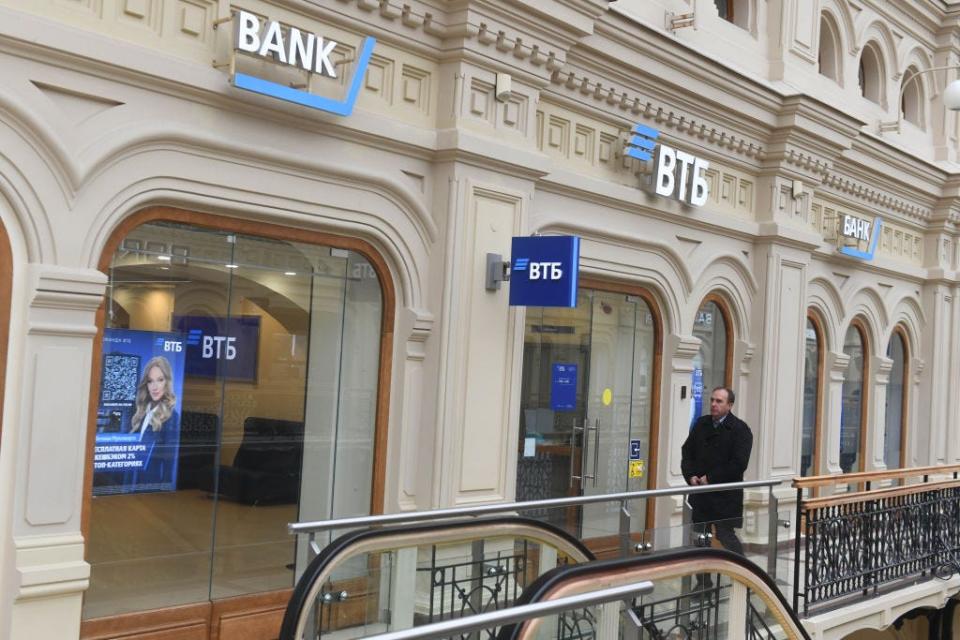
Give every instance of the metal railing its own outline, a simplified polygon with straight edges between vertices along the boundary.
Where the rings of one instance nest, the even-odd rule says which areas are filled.
[[[360,529],[343,534],[307,565],[297,583],[287,605],[280,631],[280,640],[312,638],[346,627],[380,621],[378,615],[386,613],[388,619],[397,624],[421,624],[424,612],[428,623],[448,617],[460,617],[512,605],[524,587],[541,572],[554,567],[549,561],[577,564],[595,559],[594,555],[576,538],[548,523],[510,515],[478,519],[470,518]],[[429,600],[429,610],[415,612],[409,594],[418,593]],[[438,556],[438,549],[458,546],[466,553]],[[486,540],[497,540],[501,543],[490,554],[484,548]],[[377,613],[372,621],[362,613],[379,600],[373,608]],[[357,559],[367,559],[366,571],[357,572]],[[430,563],[417,562],[419,552],[429,553]],[[344,574],[336,575],[351,562],[354,566]],[[528,572],[527,562],[537,568]],[[513,542],[504,548],[505,539]]]
[[[431,640],[454,637],[498,627],[508,624],[524,622],[532,619],[579,609],[586,607],[635,598],[653,592],[654,584],[650,581],[640,581],[631,584],[601,589],[596,591],[559,598],[549,601],[537,602],[463,618],[457,618],[427,625],[370,636],[366,640]]]
[[[705,639],[721,637],[743,638],[751,640],[809,640],[809,636],[769,576],[744,558],[730,552],[707,549],[687,549],[655,557],[633,558],[560,567],[542,576],[526,589],[520,601],[507,609],[369,636],[367,640],[429,640],[441,638],[487,638],[499,640],[524,640],[547,637],[563,640],[596,640],[614,638],[654,638],[679,637]],[[696,576],[705,579],[691,589],[690,579]],[[558,614],[556,619],[547,621],[540,618]],[[704,572],[714,577],[709,585]]]
[[[801,598],[805,617],[817,605],[851,596],[876,595],[882,587],[910,578],[931,575],[945,580],[960,568],[960,465],[796,479],[793,484],[797,491],[796,532],[794,558],[794,609],[798,611]],[[822,497],[804,497],[803,491],[833,485],[864,486],[865,490]],[[905,481],[922,477],[922,482],[878,489],[871,488],[874,483],[885,480]],[[945,480],[930,482],[930,476],[948,475]]]
[[[631,517],[629,503],[633,501],[737,489],[768,488],[767,512],[768,518],[768,534],[767,571],[772,577],[776,576],[778,509],[779,503],[773,489],[782,484],[784,480],[758,480],[724,484],[676,487],[629,492],[528,501],[500,503],[432,510],[294,523],[288,524],[288,530],[291,534],[308,536],[309,547],[314,555],[321,552],[316,540],[317,534],[337,530],[468,517],[476,517],[506,513],[521,513],[525,511],[581,506],[601,503],[620,502],[619,525],[620,550],[623,555],[650,550],[649,545],[634,543],[631,537]]]

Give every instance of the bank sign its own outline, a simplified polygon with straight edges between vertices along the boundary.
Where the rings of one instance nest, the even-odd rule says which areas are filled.
[[[577,297],[579,262],[579,238],[574,236],[536,236],[532,237],[513,237],[512,242],[510,273],[510,305],[517,306],[561,307],[576,307]]]
[[[236,381],[257,382],[260,323],[260,316],[240,316],[220,317],[198,316],[174,316],[173,323],[175,330],[184,336],[185,374],[191,376],[226,379]]]
[[[854,216],[844,215],[841,224],[841,240],[848,237],[856,242],[856,246],[839,246],[839,253],[863,260],[873,260],[882,228],[882,218],[876,217],[872,223]],[[866,244],[867,250],[860,249],[861,244]]]
[[[338,42],[314,33],[306,33],[294,27],[284,29],[278,21],[262,20],[256,15],[240,9],[234,17],[234,50],[258,58],[336,79],[338,71],[332,56]],[[374,37],[366,37],[361,47],[352,79],[348,82],[346,96],[342,99],[321,96],[286,85],[236,71],[232,77],[233,84],[238,88],[342,116],[350,115],[356,102],[375,44]]]
[[[654,170],[651,179],[651,188],[658,195],[677,199],[698,207],[702,206],[706,203],[709,193],[709,184],[703,175],[709,167],[709,162],[685,152],[678,150],[658,141],[660,135],[658,130],[638,123],[633,129],[631,138],[627,141],[626,155],[644,161],[654,160]]]

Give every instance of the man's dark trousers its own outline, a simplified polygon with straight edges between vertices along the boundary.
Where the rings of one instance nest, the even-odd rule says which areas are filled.
[[[721,545],[726,549],[741,555],[745,556],[744,550],[741,542],[735,533],[734,528],[729,522],[723,521],[712,522],[714,523],[706,522],[694,523],[693,529],[696,534],[710,532],[710,526],[712,523],[716,538]]]

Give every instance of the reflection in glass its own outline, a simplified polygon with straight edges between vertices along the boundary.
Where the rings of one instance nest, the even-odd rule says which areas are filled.
[[[383,298],[376,273],[366,260],[352,251],[242,235],[172,223],[149,223],[132,231],[114,255],[110,272],[107,328],[141,332],[162,332],[170,339],[165,347],[183,349],[185,361],[178,409],[181,417],[175,481],[171,489],[93,497],[88,550],[92,579],[84,604],[85,619],[292,587],[298,558],[296,542],[285,530],[290,521],[370,513]],[[102,429],[113,428],[107,415]]]
[[[893,361],[886,393],[884,453],[885,466],[890,470],[902,467],[902,433],[904,402],[904,382],[906,370],[906,350],[902,335],[898,332],[894,332],[888,346],[887,355]]]
[[[707,301],[699,309],[695,318],[693,334],[702,341],[693,364],[694,368],[692,387],[691,424],[700,416],[708,414],[710,409],[709,401],[710,393],[714,388],[726,385],[727,375],[727,329],[723,313],[716,302]]]
[[[802,441],[800,471],[800,476],[817,475],[817,470],[812,468],[815,455],[817,410],[819,403],[819,378],[820,346],[818,334],[814,323],[808,318],[806,322],[805,337],[805,356],[804,371]]]
[[[857,326],[851,326],[846,334],[843,351],[850,358],[846,370],[842,387],[841,429],[840,438],[840,467],[844,473],[855,473],[863,470],[860,457],[861,439],[861,419],[863,407],[864,373],[865,362],[863,338]]]

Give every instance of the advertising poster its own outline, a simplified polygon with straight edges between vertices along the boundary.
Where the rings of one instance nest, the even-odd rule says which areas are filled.
[[[576,407],[577,375],[577,363],[553,363],[552,368],[551,401],[551,409],[555,411],[573,411]]]
[[[176,488],[183,378],[186,349],[181,334],[121,329],[106,329],[104,333],[102,369],[95,441],[93,495],[142,492],[172,491]]]
[[[212,378],[220,377],[231,381],[256,382],[260,331],[260,317],[251,315],[224,317],[196,316],[175,316],[173,323],[174,329],[185,336],[186,364],[185,375]]]

